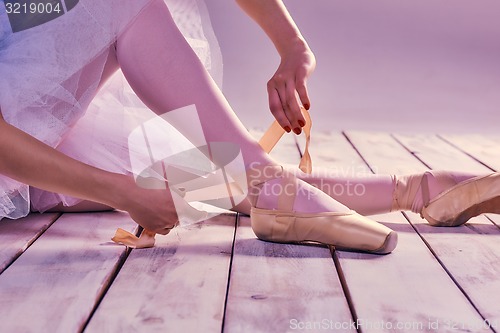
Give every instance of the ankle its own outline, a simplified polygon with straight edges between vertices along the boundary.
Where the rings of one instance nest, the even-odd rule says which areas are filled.
[[[394,188],[393,193],[393,200],[392,204],[391,211],[409,210],[413,212],[419,213],[423,207],[422,192],[421,185],[424,174],[413,174],[409,175],[400,176],[392,175],[393,184]]]
[[[391,211],[404,210],[410,210],[416,213],[420,213],[425,206],[438,195],[444,191],[467,179],[474,177],[476,175],[455,172],[441,171],[428,171],[424,173],[399,176],[392,176],[394,186],[392,207]]]

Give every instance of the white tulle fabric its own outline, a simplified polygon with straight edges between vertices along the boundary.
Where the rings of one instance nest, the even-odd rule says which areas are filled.
[[[24,31],[12,33],[4,6],[0,3],[0,108],[6,121],[51,146],[85,163],[110,171],[125,174],[131,172],[128,143],[128,135],[141,123],[155,115],[140,102],[119,70],[98,92],[98,86],[110,48],[125,29],[151,0],[124,1],[120,0],[80,0],[77,6],[57,19]],[[222,76],[222,62],[220,52],[210,22],[205,4],[199,0],[165,0],[177,25],[216,82],[221,86]],[[35,210],[43,211],[62,203],[69,206],[79,203],[79,199],[35,189],[4,176],[0,175],[0,217],[15,218],[26,216],[30,210],[30,203]],[[173,140],[182,140],[179,133],[172,129],[167,131]]]

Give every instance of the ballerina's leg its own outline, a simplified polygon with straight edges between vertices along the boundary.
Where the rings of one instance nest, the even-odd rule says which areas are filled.
[[[457,172],[439,172],[432,174],[428,174],[425,180],[427,182],[428,194],[423,195],[422,182],[423,173],[408,175],[378,175],[338,176],[325,169],[313,171],[310,175],[301,173],[299,177],[314,186],[319,188],[336,200],[361,214],[366,215],[385,213],[393,211],[406,210],[420,213],[425,204],[424,196],[431,200],[449,188],[478,175],[469,173]]]
[[[310,174],[301,173],[299,178],[320,189],[341,203],[363,215],[369,215],[390,212],[392,206],[394,187],[393,177],[389,175],[357,175],[351,176],[334,174],[332,170],[323,169],[325,170],[316,169]]]
[[[263,150],[240,122],[221,92],[178,29],[163,1],[157,0],[146,8],[117,40],[117,58],[125,77],[140,99],[152,110],[159,115],[189,105],[195,104],[206,142],[230,142],[239,145],[246,167],[253,163],[264,165],[277,165]],[[349,209],[333,200],[329,196],[300,181],[300,186],[303,191],[299,191],[294,209],[306,212],[331,211],[345,211]],[[277,204],[277,194],[259,195],[260,207],[271,208]],[[177,122],[174,126],[188,139],[196,136],[189,124]],[[248,213],[249,206],[236,207],[242,212]],[[274,186],[271,181],[264,186]]]

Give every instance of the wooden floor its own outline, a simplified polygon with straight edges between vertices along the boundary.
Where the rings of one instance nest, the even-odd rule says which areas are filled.
[[[134,232],[136,226],[123,212],[90,214],[55,214],[33,215],[21,220],[0,222],[0,332],[293,332],[297,331],[374,332],[500,332],[500,217],[496,215],[475,217],[467,225],[455,228],[432,228],[414,213],[392,213],[373,217],[399,233],[399,245],[392,254],[384,256],[336,251],[325,247],[267,243],[257,240],[250,227],[248,217],[226,214],[187,228],[177,228],[167,236],[158,237],[156,248],[131,251],[108,241],[118,226]],[[312,151],[314,166],[324,166],[345,174],[421,172],[427,169],[450,169],[481,173],[500,170],[500,138],[475,135],[391,135],[384,132],[314,133]],[[285,163],[297,163],[301,146],[290,136],[278,146],[275,155]]]

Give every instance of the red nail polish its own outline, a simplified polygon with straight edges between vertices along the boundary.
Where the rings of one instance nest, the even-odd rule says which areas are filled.
[[[291,132],[291,128],[289,126],[285,126],[284,129],[286,132],[290,133]]]
[[[294,128],[294,130],[293,130],[296,135],[297,133],[297,135],[301,134],[301,129],[299,128]]]
[[[310,105],[306,103],[306,104],[303,105],[306,110],[309,110],[310,106]]]
[[[301,120],[298,120],[299,125],[302,127],[306,126],[305,125],[305,122]]]

